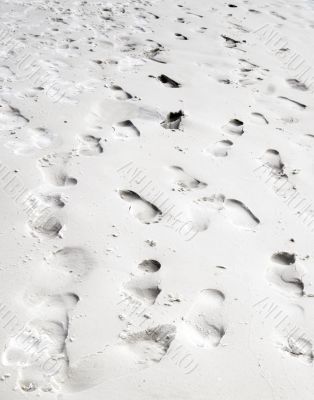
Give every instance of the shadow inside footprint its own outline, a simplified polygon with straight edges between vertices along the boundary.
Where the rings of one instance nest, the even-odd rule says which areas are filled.
[[[295,263],[296,261],[296,255],[293,253],[283,252],[279,252],[277,253],[276,253],[271,257],[272,261],[273,261],[279,264],[286,265],[290,265]]]
[[[175,36],[180,40],[187,40],[189,39],[185,36],[179,33],[175,33]]]
[[[165,120],[162,123],[161,121],[161,126],[165,129],[171,129],[175,130],[180,128],[180,123],[181,125],[182,118],[184,115],[184,114],[181,110],[178,112],[171,112],[167,115]]]
[[[297,101],[291,99],[284,96],[278,96],[278,98],[283,100],[288,103],[290,103],[290,104],[295,106],[300,109],[306,109],[307,107],[306,105]]]
[[[161,269],[161,264],[156,260],[148,259],[150,260],[145,260],[141,262],[138,266],[139,269],[144,271],[145,272],[153,273],[159,271],[160,267]]]
[[[236,40],[224,35],[221,35],[221,37],[225,40],[226,46],[226,47],[231,48],[237,47],[237,44],[241,42],[237,40]]]
[[[287,83],[293,88],[299,90],[304,91],[308,90],[308,87],[303,83],[296,79],[287,79]]]
[[[263,114],[256,112],[252,112],[251,115],[253,122],[260,124],[269,124],[269,122],[265,117]]]
[[[117,100],[128,100],[132,98],[132,95],[125,91],[120,86],[116,85],[113,85],[109,87],[113,92]]]
[[[177,82],[163,74],[159,76],[158,75],[158,80],[164,84],[166,86],[172,88],[179,88],[181,85]]]

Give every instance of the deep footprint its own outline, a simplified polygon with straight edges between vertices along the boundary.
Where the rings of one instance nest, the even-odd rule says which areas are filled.
[[[164,84],[166,86],[172,88],[179,88],[181,85],[177,82],[174,80],[170,78],[165,75],[161,74],[163,75],[158,76],[158,80]]]
[[[161,126],[165,129],[170,129],[175,130],[179,129],[181,124],[182,118],[184,115],[184,114],[181,110],[177,112],[171,112],[167,115],[165,120],[162,123],[161,121]]]

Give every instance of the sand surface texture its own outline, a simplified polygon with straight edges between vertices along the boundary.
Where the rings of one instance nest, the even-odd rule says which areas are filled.
[[[152,0],[104,1],[0,0],[0,198],[1,214],[0,237],[0,400],[281,400],[314,400],[314,287],[314,187],[314,117],[314,7],[311,1],[241,0],[231,3],[215,0]]]

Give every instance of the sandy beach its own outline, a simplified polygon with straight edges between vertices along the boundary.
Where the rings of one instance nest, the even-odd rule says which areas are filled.
[[[0,194],[1,216],[0,243],[2,257],[0,264],[0,400],[279,400],[313,400],[314,321],[312,317],[314,306],[314,189],[312,184],[314,139],[313,119],[314,95],[314,1],[273,0],[207,1],[132,0],[118,1],[0,0]]]

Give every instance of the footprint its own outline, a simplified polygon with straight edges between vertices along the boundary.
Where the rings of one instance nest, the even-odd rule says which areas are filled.
[[[23,334],[16,338],[11,339],[2,357],[2,363],[3,365],[17,368],[18,373],[17,380],[17,386],[24,392],[32,392],[41,389],[42,391],[53,392],[52,376],[59,371],[57,370],[62,367],[54,362],[57,357],[64,358],[64,343],[67,335],[63,326],[57,321],[33,321],[24,328]],[[50,363],[55,367],[50,371],[46,371],[47,367],[45,365]]]
[[[56,269],[67,275],[73,276],[75,278],[81,278],[86,276],[96,267],[96,263],[90,253],[85,249],[81,247],[63,247],[63,248],[53,253],[50,258],[47,259],[47,263],[51,268]]]
[[[282,161],[280,154],[277,150],[273,149],[268,149],[264,154],[261,159],[266,164],[271,168],[273,173],[276,174],[280,175],[284,174],[284,164]]]
[[[133,191],[127,190],[120,190],[119,193],[120,197],[127,202],[131,204],[129,208],[131,214],[135,216],[139,221],[145,224],[156,223],[160,221],[162,213],[155,205],[147,201]]]
[[[145,54],[149,60],[154,61],[161,64],[167,64],[167,62],[161,57],[160,56],[162,53],[164,49],[157,44],[158,47],[152,49],[145,52]]]
[[[33,215],[28,222],[28,226],[34,236],[41,236],[52,239],[57,238],[62,238],[62,232],[63,226],[61,222],[58,217],[54,214],[54,210],[48,207],[39,211],[38,215]]]
[[[5,103],[1,103],[3,104],[0,104],[0,131],[7,130],[15,130],[20,129],[26,125],[28,122],[29,124],[29,119],[22,115],[19,109],[11,106]]]
[[[301,268],[296,265],[296,259],[295,254],[291,254],[287,252],[279,252],[274,254],[271,258],[273,264],[271,268],[268,269],[267,273],[268,281],[280,290],[284,294],[288,296],[292,296],[291,295],[300,297],[305,295],[304,288],[303,277],[305,272]]]
[[[139,269],[145,272],[152,273],[159,271],[161,267],[161,265],[157,260],[149,259],[141,262],[138,266]]]
[[[115,131],[121,131],[123,136],[131,137],[140,135],[139,130],[133,125],[132,120],[134,119],[159,121],[162,117],[159,112],[152,108],[139,105],[134,102],[120,102],[110,99],[105,99],[103,100],[92,104],[91,109],[85,118],[88,125],[89,129],[97,131],[102,130],[110,124],[115,134]]]
[[[165,75],[161,74],[163,75],[158,76],[158,80],[164,84],[166,86],[172,88],[179,88],[181,85],[177,82],[170,78]]]
[[[65,200],[61,194],[47,193],[45,194],[40,194],[40,196],[45,203],[49,206],[51,207],[52,206],[57,208],[61,208],[65,207]]]
[[[201,27],[196,31],[200,33],[205,33],[206,32],[208,28],[206,27]]]
[[[206,231],[209,227],[211,222],[209,214],[206,208],[194,208],[194,207],[190,209],[190,213],[189,213],[191,221],[191,224],[194,232],[201,232]]]
[[[139,300],[143,303],[150,305],[152,305],[156,302],[157,298],[161,292],[159,285],[159,281],[156,281],[156,279],[150,276],[146,276],[142,277],[135,277],[124,286],[127,293]]]
[[[275,314],[273,312],[273,319],[277,319],[275,341],[278,348],[287,355],[306,363],[312,363],[314,358],[312,341],[309,335],[305,333],[304,324],[304,308],[296,304],[289,304],[284,313],[280,311]]]
[[[220,83],[228,85],[231,84],[231,81],[228,77],[224,76],[223,77],[219,77],[218,76],[217,81]]]
[[[265,117],[263,114],[257,112],[253,112],[252,114],[251,112],[251,118],[252,122],[259,124],[265,125],[263,124],[269,124],[269,122]]]
[[[51,154],[45,156],[39,160],[39,166],[42,173],[43,173],[44,179],[54,186],[72,186],[77,184],[77,180],[75,178],[71,177],[65,172],[65,168],[70,158],[71,157],[69,153],[62,153],[58,154]]]
[[[229,149],[233,146],[233,142],[229,140],[222,140],[218,142],[214,145],[214,146],[204,150],[206,151],[204,152],[212,154],[215,157],[224,157],[228,156]]]
[[[149,259],[143,261],[139,264],[136,276],[133,276],[131,280],[124,285],[123,289],[126,293],[128,299],[131,296],[136,303],[144,303],[147,305],[152,305],[156,302],[157,298],[161,292],[160,285],[160,276],[158,273],[162,265],[156,260]]]
[[[117,124],[113,125],[114,134],[116,138],[123,139],[131,139],[140,136],[140,132],[129,119],[124,121],[118,122]]]
[[[227,218],[229,218],[232,222],[235,225],[245,229],[253,230],[259,225],[260,221],[249,209],[246,205],[244,205],[241,201],[233,199],[227,199],[225,202],[225,206]]]
[[[15,154],[20,155],[25,155],[23,156],[31,155],[42,149],[49,148],[53,143],[55,138],[53,134],[50,133],[47,129],[43,128],[37,128],[33,129],[28,129],[25,133],[25,139],[22,141],[18,140],[14,141],[10,141],[6,143],[6,147],[10,148]]]
[[[162,123],[161,121],[161,126],[165,129],[175,129],[173,130],[179,129],[181,124],[182,118],[184,115],[184,114],[181,110],[177,112],[171,112],[167,115],[165,120]]]
[[[84,156],[94,156],[103,153],[103,148],[100,143],[101,139],[92,135],[85,135],[82,137],[80,137],[79,154],[83,155]]]
[[[6,366],[15,367],[18,373],[17,380],[18,387],[24,392],[32,392],[39,390],[46,392],[52,392],[59,391],[60,387],[57,383],[58,380],[62,381],[64,372],[66,371],[68,358],[66,348],[66,342],[68,335],[70,314],[78,303],[79,297],[71,292],[63,295],[41,296],[36,296],[36,302],[32,302],[30,312],[36,317],[29,322],[15,337],[11,338],[2,355],[2,363]]]
[[[288,98],[284,96],[278,96],[278,98],[284,100],[284,101],[289,103],[294,106],[295,106],[300,109],[305,109],[307,106],[294,100]]]
[[[174,176],[174,183],[175,185],[174,190],[176,190],[182,192],[191,190],[196,189],[202,189],[208,186],[207,185],[207,184],[195,178],[194,178],[185,172],[183,168],[178,166],[171,166],[170,169],[173,172]]]
[[[110,88],[112,91],[114,95],[117,100],[128,100],[132,98],[133,96],[127,92],[123,90],[124,89],[119,86],[115,85],[111,85]]]
[[[238,41],[229,37],[225,36],[226,35],[221,35],[221,37],[225,40],[226,46],[226,47],[230,48],[234,48],[238,46],[236,45],[241,42],[239,41]]]
[[[261,81],[263,81],[265,77],[266,73],[270,71],[259,66],[245,59],[241,58],[239,59],[240,65],[240,69],[236,71],[239,76],[238,81],[241,86],[246,87],[253,85],[259,85]]]
[[[208,205],[209,205],[212,210],[217,211],[222,211],[224,208],[224,204],[226,199],[224,195],[222,194],[214,194],[210,196],[206,196],[198,200],[199,203],[203,203],[204,202]]]
[[[163,324],[152,327],[143,331],[133,333],[127,332],[121,334],[119,342],[113,345],[109,345],[103,350],[91,355],[82,358],[74,363],[70,363],[67,380],[64,386],[69,392],[81,391],[101,384],[105,381],[132,374],[160,362],[166,355],[176,335],[176,326],[168,324]]]
[[[189,39],[185,36],[179,33],[175,33],[175,36],[180,40],[187,40]]]
[[[296,357],[305,361],[309,363],[312,363],[314,358],[313,347],[312,343],[308,340],[304,338],[300,338],[288,337],[285,343],[282,344],[282,350],[289,353],[291,356]]]
[[[271,256],[272,261],[278,264],[284,265],[288,265],[295,264],[296,260],[296,255],[293,253],[283,252],[279,252],[274,254],[273,254],[272,258]]]
[[[195,345],[199,347],[203,347],[209,349],[218,346],[225,334],[225,327],[222,314],[223,306],[225,300],[225,296],[221,291],[214,289],[205,289],[200,292],[195,303],[184,319],[183,333],[185,337]]]
[[[299,90],[304,91],[308,90],[308,87],[303,83],[296,79],[286,79],[287,83],[293,88]]]
[[[124,341],[125,345],[129,351],[135,355],[137,362],[147,367],[154,363],[160,362],[167,352],[171,344],[175,337],[176,333],[176,326],[168,324],[170,325],[159,325],[153,328],[146,329],[146,330],[141,332],[128,334]]]
[[[271,11],[270,13],[275,16],[283,20],[286,20],[287,18],[281,15],[275,11]]]
[[[197,201],[199,203],[205,203],[211,207],[211,211],[218,212],[225,216],[232,224],[240,228],[248,230],[255,230],[258,225],[259,225],[260,221],[250,210],[245,204],[238,200],[234,199],[228,199],[222,194],[213,194],[215,195],[207,196],[202,198]]]
[[[243,122],[237,119],[232,119],[225,125],[222,128],[224,131],[230,134],[235,135],[241,136],[244,132],[244,128],[243,130],[244,125]]]

